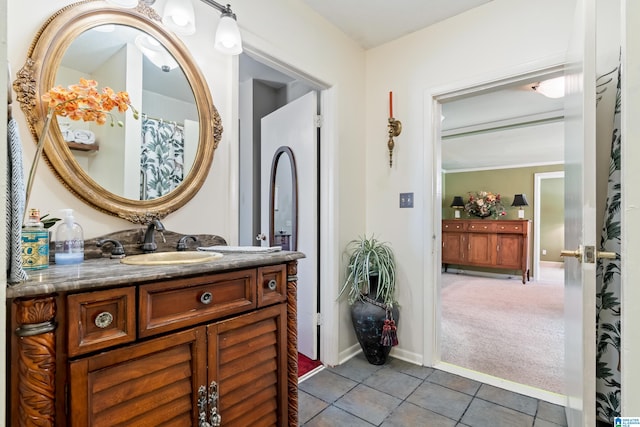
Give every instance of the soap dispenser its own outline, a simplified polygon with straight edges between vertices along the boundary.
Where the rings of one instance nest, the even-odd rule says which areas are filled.
[[[64,215],[63,222],[57,227],[55,243],[55,263],[59,265],[74,264],[81,263],[84,259],[84,244],[83,231],[80,225],[75,222],[72,209],[63,209]]]

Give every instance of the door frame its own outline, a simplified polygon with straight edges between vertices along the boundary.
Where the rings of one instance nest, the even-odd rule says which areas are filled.
[[[548,179],[556,179],[560,178],[564,179],[564,171],[558,171],[554,172],[535,173],[534,177],[534,224],[540,224],[541,212],[541,185],[543,180]],[[540,277],[540,242],[541,236],[539,227],[534,227],[533,256],[533,276],[534,280],[538,280]]]
[[[337,118],[335,112],[337,108],[337,90],[334,86],[300,70],[250,45],[250,43],[244,43],[243,50],[254,59],[274,69],[303,81],[319,92],[321,123],[318,175],[319,191],[319,237],[319,257],[318,270],[319,302],[321,313],[318,351],[323,363],[333,366],[339,364],[339,343],[334,331],[338,329],[339,306],[337,300],[337,286],[331,285],[339,282],[340,254],[338,232],[338,178],[337,174],[338,154],[337,144],[338,136]],[[234,144],[229,155],[231,165],[230,170],[233,186],[230,190],[235,195],[230,198],[230,217],[237,219],[230,224],[236,232],[233,236],[238,241],[239,220],[239,191],[238,184],[240,175],[239,164],[239,144]],[[233,89],[235,102],[235,109],[239,111],[238,100],[239,77],[238,62],[237,56],[233,61]],[[236,140],[240,133],[236,131]]]
[[[431,266],[431,274],[424,273],[424,314],[425,334],[423,364],[429,366],[491,385],[563,406],[566,404],[566,396],[523,385],[441,361],[440,345],[441,335],[441,264],[442,174],[441,106],[442,102],[478,93],[505,85],[563,71],[566,65],[564,56],[515,67],[485,76],[481,76],[465,82],[429,89],[424,94],[425,114],[425,135],[431,135],[433,149],[424,151],[426,167],[431,164],[431,168],[425,167],[424,183],[432,183],[432,188],[426,187],[425,192],[431,190],[433,215],[431,227],[425,227],[424,242],[432,242],[432,250],[425,250],[425,266]]]

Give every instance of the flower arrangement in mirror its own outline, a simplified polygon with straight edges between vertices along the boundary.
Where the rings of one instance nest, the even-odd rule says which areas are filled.
[[[35,155],[29,172],[26,189],[25,206],[28,206],[29,200],[34,178],[51,122],[53,115],[65,117],[75,121],[82,120],[86,122],[94,122],[99,125],[104,125],[110,118],[110,126],[124,126],[123,122],[115,120],[112,111],[116,108],[123,113],[130,109],[132,110],[134,119],[138,119],[139,113],[131,104],[129,96],[126,91],[117,92],[106,86],[99,92],[97,81],[80,78],[79,84],[70,85],[67,89],[59,85],[52,88],[40,97],[48,106],[47,113],[43,127],[39,137]]]
[[[467,202],[465,205],[465,210],[469,215],[473,215],[482,218],[492,217],[492,218],[497,219],[498,217],[506,215],[506,211],[501,202],[500,194],[495,194],[491,192],[481,191],[473,193],[469,192],[469,197]]]

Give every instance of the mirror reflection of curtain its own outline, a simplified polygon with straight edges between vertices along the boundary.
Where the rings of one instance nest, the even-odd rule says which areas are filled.
[[[151,200],[167,194],[174,189],[182,182],[184,175],[184,126],[173,122],[166,122],[162,120],[143,116],[142,125],[141,169],[140,200]]]

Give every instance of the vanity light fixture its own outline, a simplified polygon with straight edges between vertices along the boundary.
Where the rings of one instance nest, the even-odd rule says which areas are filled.
[[[162,19],[163,24],[179,35],[190,35],[194,34],[196,30],[195,25],[195,16],[193,6],[190,0],[168,0],[164,8]]]
[[[212,0],[201,0],[205,3],[221,12],[221,16],[216,33],[214,47],[220,52],[232,55],[237,55],[243,52],[241,36],[237,23],[236,15],[233,13],[229,4],[225,6]]]
[[[549,98],[554,98],[554,99],[563,97],[565,93],[565,83],[564,76],[558,77],[542,81],[531,87],[533,90]]]

